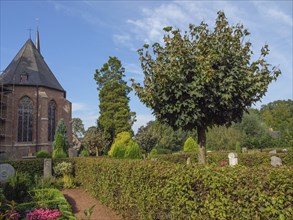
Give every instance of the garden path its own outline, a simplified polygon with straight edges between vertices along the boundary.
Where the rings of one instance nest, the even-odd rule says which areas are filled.
[[[73,212],[78,219],[86,219],[84,213],[84,209],[88,209],[94,205],[95,205],[92,216],[91,215],[91,220],[123,220],[123,218],[114,213],[115,212],[106,206],[102,205],[99,201],[94,198],[87,192],[83,189],[77,188],[74,189],[66,189],[62,190],[64,196],[71,205],[72,207]]]

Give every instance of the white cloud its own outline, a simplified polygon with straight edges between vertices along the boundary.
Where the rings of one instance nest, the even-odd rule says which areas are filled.
[[[89,105],[85,103],[79,102],[72,102],[72,117],[75,118],[80,118],[82,121],[85,127],[85,129],[92,126],[96,126],[96,122],[99,115],[98,109]]]
[[[272,20],[274,20],[279,23],[292,27],[293,26],[292,15],[291,16],[287,14],[279,8],[279,6],[273,2],[253,2],[253,3],[259,12],[261,16],[267,17]]]
[[[95,12],[94,8],[91,2],[87,1],[78,2],[80,1],[74,2],[69,2],[51,1],[57,11],[62,11],[66,13],[67,15],[75,17],[78,17],[85,21],[87,23],[91,25],[97,26],[102,25],[104,24],[100,18],[99,18]]]
[[[73,102],[72,105],[72,111],[74,112],[83,111],[87,109],[87,107],[85,103]]]
[[[273,18],[291,27],[293,26],[293,24],[292,17],[291,17],[280,10],[278,9],[276,9],[271,8],[267,10],[267,13]]]
[[[141,8],[141,18],[137,19],[126,19],[127,28],[119,34],[115,34],[113,38],[116,43],[124,44],[124,46],[133,48],[136,42],[140,48],[143,43],[150,43],[158,42],[162,43],[164,34],[163,28],[167,26],[172,26],[181,30],[187,30],[190,23],[199,24],[203,20],[210,25],[215,22],[216,12],[220,10],[224,10],[228,18],[235,23],[239,23],[244,15],[243,11],[238,7],[228,2],[218,2],[216,1],[211,4],[210,2],[192,1],[176,1],[162,4],[158,7],[154,8],[148,7]]]
[[[97,124],[97,120],[99,116],[100,115],[96,112],[92,111],[82,111],[78,112],[73,112],[73,116],[71,117],[76,118],[80,118],[82,121],[84,125],[85,129],[86,129],[92,126],[96,126]]]

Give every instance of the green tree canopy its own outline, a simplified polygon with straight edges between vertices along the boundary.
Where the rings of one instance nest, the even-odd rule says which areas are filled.
[[[272,102],[262,106],[260,112],[261,117],[264,122],[272,129],[279,132],[279,134],[277,138],[276,137],[275,145],[278,147],[291,147],[293,150],[293,101],[291,100],[278,100],[273,102]]]
[[[239,130],[233,126],[227,128],[226,126],[216,126],[208,130],[207,135],[207,139],[206,143],[207,145],[207,149],[212,150],[235,150],[235,147],[237,143],[241,143],[243,138],[243,133],[240,128]]]
[[[293,100],[279,100],[272,102],[262,106],[260,110],[261,117],[269,127],[276,131],[282,131],[282,130],[287,128],[290,123],[292,126],[293,118]]]
[[[73,133],[76,137],[80,138],[84,136],[85,132],[84,125],[81,119],[79,118],[73,118],[72,121],[72,127]]]
[[[240,24],[230,26],[224,12],[219,10],[214,29],[209,29],[207,24],[203,22],[198,26],[191,24],[188,31],[183,33],[171,27],[163,28],[166,32],[163,38],[164,46],[157,43],[153,44],[152,49],[153,56],[149,50],[149,45],[145,45],[142,49],[138,50],[143,71],[145,77],[143,86],[133,81],[133,87],[141,101],[153,110],[154,115],[161,121],[167,123],[173,127],[188,130],[197,129],[199,149],[199,163],[206,163],[206,132],[208,128],[217,125],[224,125],[229,126],[234,122],[239,121],[246,110],[254,103],[260,100],[267,90],[269,83],[276,79],[281,71],[276,67],[270,67],[265,58],[269,53],[268,45],[264,45],[261,51],[259,59],[252,61],[251,43],[244,38],[251,34]]]
[[[267,126],[261,119],[259,114],[256,110],[252,109],[247,113],[245,113],[242,119],[241,123],[235,124],[233,127],[237,129],[242,132],[242,141],[241,145],[244,147],[253,148],[257,148],[272,147],[272,138],[269,134],[269,131]]]
[[[145,126],[140,127],[135,137],[136,140],[139,144],[145,153],[150,153],[150,152],[153,148],[164,149],[170,151],[177,151],[182,150],[183,145],[186,140],[191,134],[191,132],[187,132],[180,129],[174,131],[172,127],[168,125],[160,123],[160,122],[156,120],[157,121],[151,121]]]
[[[108,62],[103,65],[101,69],[97,69],[94,78],[97,84],[97,90],[99,91],[100,109],[100,116],[98,120],[98,126],[105,134],[108,139],[112,142],[117,134],[124,131],[133,134],[132,128],[131,128],[135,120],[135,112],[130,111],[129,103],[129,99],[128,95],[131,89],[123,79],[125,70],[122,66],[120,60],[116,57],[109,57]]]
[[[105,134],[101,130],[94,126],[88,128],[82,141],[83,146],[92,154],[94,154],[97,156],[102,154],[103,153],[108,153],[104,151],[107,151],[109,145],[109,141],[106,138]]]

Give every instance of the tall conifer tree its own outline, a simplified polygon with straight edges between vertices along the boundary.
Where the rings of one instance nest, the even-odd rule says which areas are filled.
[[[97,69],[94,78],[97,84],[97,90],[99,91],[100,109],[100,116],[97,122],[98,126],[105,134],[108,139],[112,142],[117,134],[124,131],[129,132],[133,134],[132,128],[131,128],[135,120],[135,112],[130,112],[129,101],[130,100],[127,96],[131,90],[131,89],[123,79],[125,70],[120,61],[117,57],[109,57],[108,62],[103,65],[101,69]]]

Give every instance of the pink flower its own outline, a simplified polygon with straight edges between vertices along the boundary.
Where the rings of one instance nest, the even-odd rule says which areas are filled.
[[[26,215],[26,218],[29,220],[49,220],[47,219],[53,220],[61,216],[62,215],[59,210],[55,209],[52,210],[48,209],[45,210],[41,208],[42,209],[34,209],[34,211],[30,212]]]

